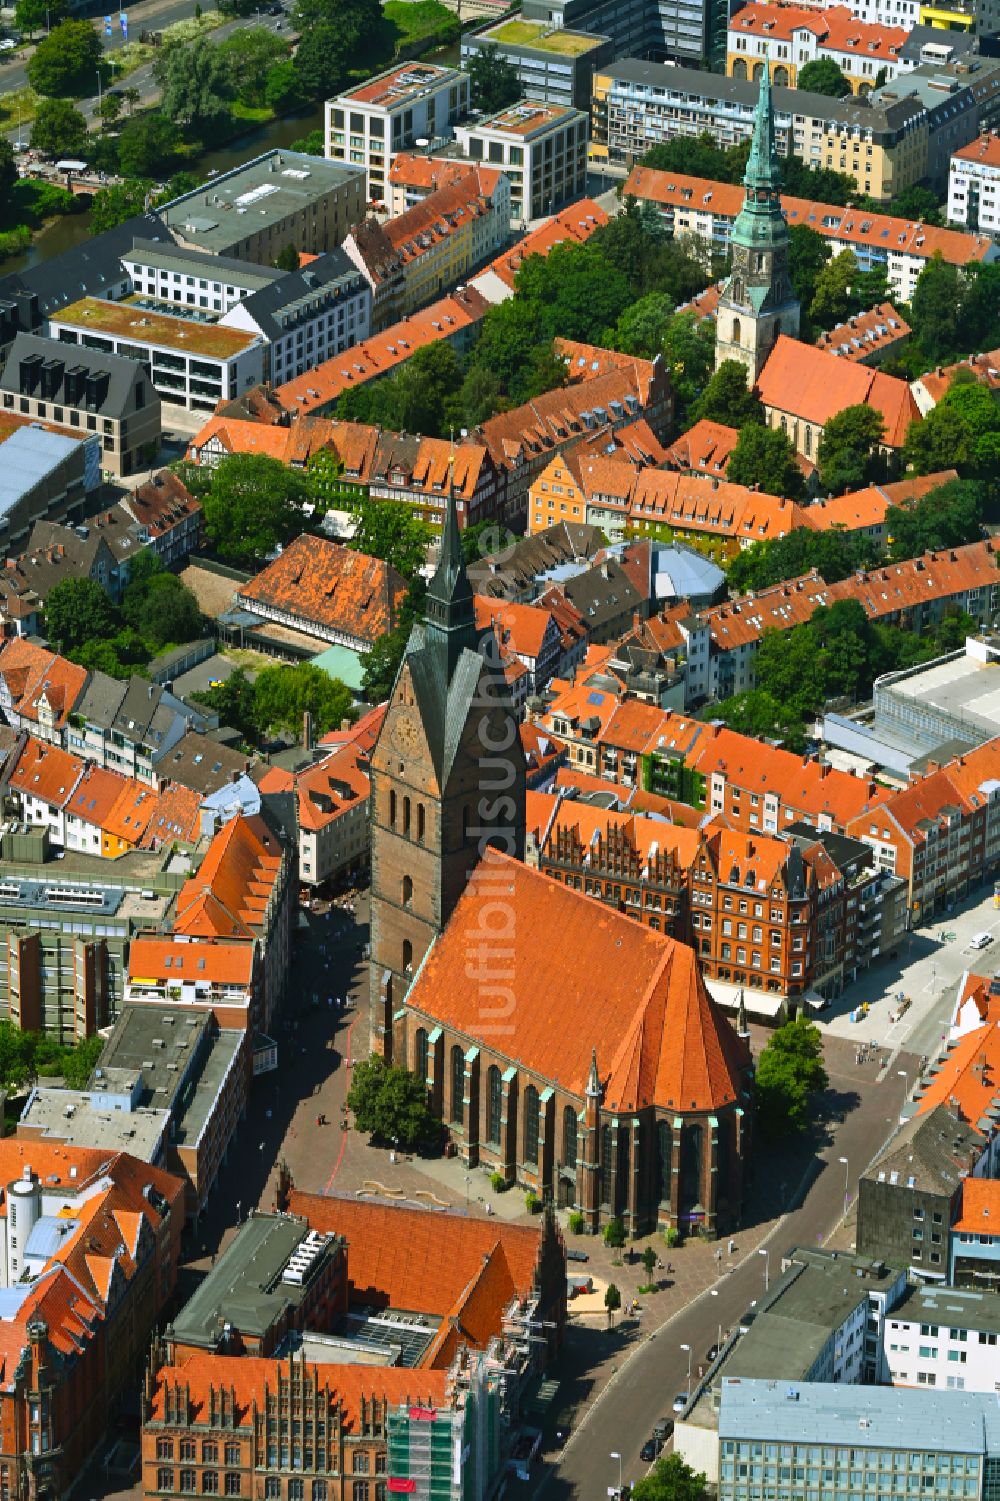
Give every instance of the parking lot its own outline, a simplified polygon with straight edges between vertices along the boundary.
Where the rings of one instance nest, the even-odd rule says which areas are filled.
[[[870,1042],[891,1052],[904,1048],[913,1055],[935,1056],[947,1036],[958,984],[965,971],[991,975],[1000,963],[1000,911],[994,909],[992,886],[978,890],[974,896],[928,927],[907,934],[899,944],[897,960],[870,967],[821,1016],[825,1031],[860,1042]],[[909,998],[911,1004],[899,1021],[890,1020],[900,994]],[[989,931],[994,941],[978,952],[970,944],[975,935]],[[870,1007],[866,1017],[851,1023],[849,1014],[866,1001]]]

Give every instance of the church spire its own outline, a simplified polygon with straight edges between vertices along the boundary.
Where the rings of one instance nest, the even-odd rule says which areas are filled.
[[[464,648],[475,650],[477,644],[473,592],[466,570],[461,544],[454,487],[454,449],[449,457],[449,483],[439,561],[427,592],[427,641],[445,647],[447,652],[447,676],[450,677],[459,656]]]
[[[781,181],[781,171],[775,144],[774,120],[769,73],[765,62],[762,74],[755,119],[751,148],[743,181],[749,200],[754,193],[779,193]]]

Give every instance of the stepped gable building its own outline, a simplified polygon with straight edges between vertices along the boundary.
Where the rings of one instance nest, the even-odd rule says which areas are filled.
[[[789,230],[780,199],[781,170],[776,149],[770,80],[766,69],[762,75],[751,149],[744,178],[745,197],[731,234],[732,272],[723,290],[717,312],[716,368],[728,359],[742,363],[748,370],[748,385],[752,387],[780,334],[798,338],[801,309],[792,287],[789,270]]]
[[[413,628],[371,759],[371,1049],[392,1057],[392,1018],[434,938],[442,931],[467,884],[482,849],[494,841],[519,860],[524,854],[525,765],[515,716],[492,632],[481,638],[475,622],[474,596],[462,556],[453,484],[449,492],[439,565],[428,589],[426,623]]]
[[[693,949],[615,912],[599,909],[585,896],[495,850],[487,850],[442,935],[433,942],[395,1024],[394,1054],[422,1076],[462,1158],[580,1210],[592,1231],[617,1216],[634,1235],[664,1224],[721,1233],[739,1222],[750,1130],[751,1053],[709,997]]]

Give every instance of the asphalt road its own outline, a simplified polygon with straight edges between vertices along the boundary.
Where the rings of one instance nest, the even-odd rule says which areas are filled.
[[[602,1498],[618,1481],[618,1461],[610,1457],[613,1450],[622,1453],[624,1481],[635,1483],[649,1468],[638,1459],[638,1451],[660,1417],[670,1417],[673,1398],[687,1387],[688,1355],[680,1346],[690,1344],[695,1373],[721,1329],[731,1328],[764,1288],[765,1259],[756,1253],[741,1259],[738,1234],[732,1270],[716,1284],[715,1295],[707,1291],[633,1352],[571,1436],[557,1463],[540,1481],[535,1494],[547,1501]],[[769,1241],[769,1271],[776,1275],[783,1252],[794,1245],[817,1245],[831,1233],[843,1213],[845,1173],[838,1159],[847,1156],[853,1193],[858,1176],[893,1130],[903,1100],[904,1082],[894,1071],[881,1083],[868,1082],[856,1108],[849,1112],[821,1153],[819,1169],[801,1204],[780,1222]],[[847,1069],[848,1054],[841,1044],[836,1065],[828,1061],[832,1088],[846,1093],[857,1086]]]
[[[142,29],[161,30],[175,22],[193,17],[197,0],[148,0],[134,9],[124,0],[123,8],[128,16],[130,40],[137,41]],[[283,35],[290,35],[287,14],[283,18],[265,16],[262,10],[260,14],[228,22],[206,34],[214,41],[221,40],[239,29],[261,25],[275,30],[280,20]],[[114,79],[108,86],[113,88],[132,87],[140,89],[141,105],[146,106],[155,101],[159,91],[153,79],[151,64],[146,64],[120,80]],[[16,63],[0,64],[0,93],[13,93],[27,84],[26,65],[29,55],[22,54]],[[94,19],[93,24],[102,39],[105,59],[111,61],[124,43],[118,19],[118,5],[109,5],[108,11],[114,23],[111,38],[104,36],[103,16]],[[97,120],[98,98],[96,92],[91,98],[73,101],[90,123]],[[30,125],[20,130],[16,123],[4,133],[14,143],[20,133],[26,140],[30,134]]]

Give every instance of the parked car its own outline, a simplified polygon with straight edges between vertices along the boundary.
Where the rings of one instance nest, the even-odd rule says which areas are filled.
[[[650,1463],[657,1457],[657,1446],[655,1438],[649,1438],[643,1445],[640,1450],[640,1460],[644,1462]]]
[[[654,1425],[653,1436],[662,1447],[672,1437],[674,1430],[674,1422],[672,1418],[663,1418]]]
[[[976,933],[972,938],[969,947],[975,950],[980,950],[990,945],[993,941],[993,935],[987,931]]]
[[[719,1353],[719,1348],[716,1344],[712,1344],[706,1353],[705,1359],[707,1363],[711,1364],[717,1357]]]
[[[672,1411],[676,1414],[683,1412],[687,1405],[690,1397],[689,1392],[684,1392],[676,1395],[673,1401],[672,1407]]]
[[[589,1262],[589,1253],[575,1248],[571,1248],[566,1250],[566,1256],[567,1260],[576,1262],[585,1263]]]

